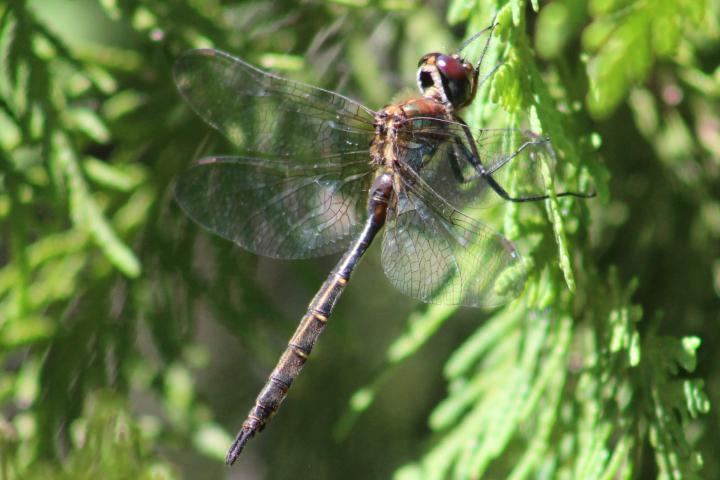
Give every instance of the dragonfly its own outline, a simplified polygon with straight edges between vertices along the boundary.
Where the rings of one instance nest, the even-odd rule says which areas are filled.
[[[232,466],[249,440],[264,428],[279,407],[306,362],[360,259],[383,227],[381,260],[386,277],[397,290],[425,302],[488,308],[499,305],[517,296],[523,288],[522,275],[499,286],[498,278],[519,264],[520,254],[510,241],[466,211],[489,191],[510,202],[546,201],[548,194],[512,197],[496,178],[497,171],[517,157],[548,146],[547,139],[515,129],[472,129],[457,113],[474,101],[480,82],[479,74],[495,22],[451,54],[431,53],[420,58],[416,79],[421,94],[375,111],[339,93],[290,80],[259,69],[238,58],[213,48],[187,51],[174,64],[174,80],[182,96],[202,119],[229,139],[242,155],[206,157],[178,176],[174,197],[187,215],[204,228],[256,254],[279,259],[309,258],[345,252],[312,300],[286,348],[256,400],[227,454],[226,463]],[[488,36],[476,65],[460,56],[466,45],[483,34]],[[563,191],[556,196],[588,197],[593,195]]]

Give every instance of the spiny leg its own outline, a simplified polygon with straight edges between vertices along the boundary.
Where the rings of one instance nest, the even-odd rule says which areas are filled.
[[[483,85],[489,78],[493,76],[496,72],[503,64],[503,62],[501,62],[497,64],[487,73],[481,79],[477,80],[477,86],[479,89],[479,86]]]
[[[498,25],[495,21],[497,16],[497,11],[493,18],[491,25],[477,33],[464,42],[458,50],[458,54],[472,42],[484,33],[490,30],[489,34],[474,70],[472,85],[472,89],[471,98],[474,98],[477,91],[478,86],[483,83],[498,69],[500,65],[496,65],[488,74],[483,77],[482,81],[478,84],[479,71],[482,64],[487,53],[494,29]]]
[[[495,21],[497,17],[497,13],[496,11],[491,22],[491,25],[481,30],[473,35],[468,39],[463,42],[460,46],[457,51],[458,55],[463,50],[471,43],[486,32],[490,31],[490,32],[484,46],[479,59],[477,63],[476,70],[477,71],[481,65],[489,46],[490,41],[492,37],[492,33],[497,26],[498,25]],[[474,79],[477,80],[477,77]]]
[[[465,122],[458,116],[457,121],[462,124],[466,139],[471,151],[467,151],[466,145],[457,136],[453,139],[455,155],[451,156],[451,168],[456,176],[459,176],[462,183],[471,181],[481,178],[502,198],[508,201],[519,203],[546,200],[551,197],[545,194],[516,197],[512,197],[491,175],[510,162],[526,149],[532,146],[546,144],[550,141],[546,138],[539,138],[535,140],[529,140],[525,142],[511,154],[506,156],[499,162],[488,169],[482,164],[480,154],[471,131]],[[463,178],[460,166],[456,163],[458,155],[458,149],[462,150],[465,158],[475,170],[476,175],[467,179]],[[559,197],[591,198],[595,196],[595,191],[587,194],[575,192],[561,192],[554,196]]]

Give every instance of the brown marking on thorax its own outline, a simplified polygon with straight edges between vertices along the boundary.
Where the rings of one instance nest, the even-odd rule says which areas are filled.
[[[432,98],[422,97],[408,100],[402,103],[388,105],[378,112],[375,118],[375,124],[376,132],[370,148],[373,165],[379,166],[383,165],[392,170],[398,160],[397,149],[401,146],[403,127],[407,127],[407,120],[420,117],[433,118],[454,121],[455,119],[452,106],[444,104]]]

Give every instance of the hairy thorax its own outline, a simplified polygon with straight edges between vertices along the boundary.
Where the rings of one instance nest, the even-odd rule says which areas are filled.
[[[455,121],[451,105],[444,104],[433,98],[422,97],[411,99],[401,103],[388,105],[379,111],[375,117],[375,134],[371,146],[371,158],[373,164],[395,170],[399,161],[398,152],[416,141],[419,135],[426,138],[434,133],[423,130],[434,119]],[[439,129],[435,121],[435,132]],[[429,120],[425,123],[423,119]]]

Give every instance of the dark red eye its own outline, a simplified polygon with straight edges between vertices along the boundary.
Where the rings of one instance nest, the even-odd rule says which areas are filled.
[[[472,101],[472,67],[465,63],[456,55],[449,56],[440,54],[436,58],[435,64],[442,78],[443,88],[447,98],[454,106],[460,108]]]
[[[436,65],[443,75],[450,80],[455,81],[467,81],[467,71],[461,60],[455,57],[440,54],[436,58]]]
[[[424,56],[420,59],[417,80],[418,86],[422,94],[443,102],[448,102],[457,108],[461,108],[469,104],[474,96],[473,86],[475,81],[475,71],[472,65],[467,63],[456,54],[450,55],[439,53],[432,53]]]

